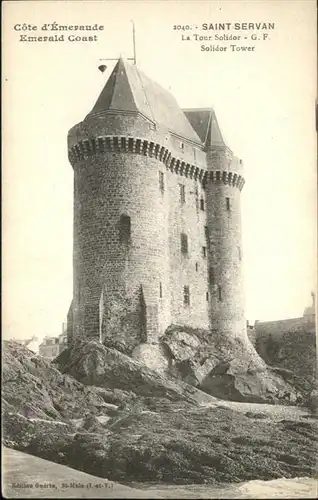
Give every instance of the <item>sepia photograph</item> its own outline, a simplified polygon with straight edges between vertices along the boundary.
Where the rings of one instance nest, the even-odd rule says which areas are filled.
[[[67,0],[21,0],[2,3],[2,165],[3,280],[2,339],[2,496],[8,498],[198,498],[213,499],[316,498],[318,457],[317,314],[317,9],[315,0]]]

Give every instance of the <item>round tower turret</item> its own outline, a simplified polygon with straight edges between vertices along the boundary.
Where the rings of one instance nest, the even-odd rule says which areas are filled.
[[[225,144],[214,113],[212,111],[209,131],[206,144],[207,166],[207,172],[205,183],[207,210],[207,224],[206,235],[208,254],[208,279],[210,291],[210,325],[214,335],[246,337],[246,323],[244,311],[244,291],[242,269],[241,205],[240,195],[244,184],[242,161],[235,157],[232,152]]]
[[[242,275],[240,192],[243,186],[242,165],[225,144],[218,126],[214,112],[210,109],[181,110],[171,94],[149,79],[135,66],[126,63],[120,58],[91,112],[68,132],[69,159],[74,169],[74,206],[73,301],[68,317],[68,337],[70,342],[82,337],[95,338],[134,356],[136,346],[157,343],[169,325],[174,324],[212,330],[211,343],[217,335],[246,337]],[[156,349],[146,347],[140,350],[146,357]]]
[[[72,338],[81,337],[94,337],[113,345],[130,354],[137,345],[144,342],[156,342],[170,323],[169,257],[167,165],[174,147],[170,132],[174,128],[176,133],[200,142],[187,120],[170,95],[148,79],[135,67],[120,59],[117,64],[92,110],[83,121],[71,129],[68,136],[69,158],[74,170],[74,247],[73,266],[74,282]],[[169,124],[172,116],[174,122]]]

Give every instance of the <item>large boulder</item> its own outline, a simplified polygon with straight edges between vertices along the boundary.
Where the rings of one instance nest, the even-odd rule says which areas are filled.
[[[108,414],[108,404],[120,404],[136,396],[133,392],[117,390],[107,390],[84,385],[68,375],[60,372],[55,365],[16,342],[3,341],[2,374],[2,396],[3,410],[10,412],[14,411],[28,418],[39,418],[49,420],[62,420],[82,418],[91,415]]]
[[[214,396],[224,399],[255,402],[278,402],[283,401],[288,404],[294,404],[297,399],[297,392],[294,385],[266,365],[264,361],[257,353],[247,336],[241,339],[237,337],[220,339],[216,334],[213,338],[210,331],[183,327],[171,326],[160,340],[167,348],[172,361],[170,370],[172,374]]]
[[[64,422],[51,420],[46,420],[38,418],[27,418],[19,413],[5,412],[3,416],[3,443],[5,446],[23,451],[57,462],[64,463],[63,447],[68,443],[72,442],[74,433],[74,428]]]
[[[162,374],[150,369],[143,364],[114,349],[111,349],[99,343],[92,341],[87,342],[78,342],[72,347],[62,353],[55,361],[56,366],[63,372],[71,375],[83,384],[96,386],[108,389],[118,389],[132,391],[139,397],[163,397],[172,400],[183,400],[191,402],[193,404],[213,404],[216,399],[184,382],[169,378]]]
[[[230,363],[224,364],[226,371],[223,373],[217,373],[220,364],[206,376],[200,385],[200,388],[208,393],[221,398],[236,401],[254,402],[263,403],[269,402],[272,403],[295,404],[297,399],[297,394],[293,386],[286,382],[280,377],[268,370],[257,373],[250,372],[242,373],[237,373],[233,371]]]
[[[131,357],[136,360],[140,362],[152,370],[156,371],[163,375],[167,375],[169,371],[169,359],[166,352],[165,346],[159,343],[142,343],[133,350]]]

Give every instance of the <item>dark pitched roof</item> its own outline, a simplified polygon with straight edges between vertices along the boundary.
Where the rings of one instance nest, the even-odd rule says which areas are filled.
[[[211,112],[212,111],[208,110],[185,109],[187,110],[183,110],[193,128],[197,133],[203,143],[205,143],[210,117]]]
[[[136,65],[132,65],[120,58],[105,85],[92,110],[88,116],[92,114],[101,113],[108,110],[121,111],[138,111],[151,120],[157,123],[166,126],[171,132],[201,144],[199,137],[192,127],[172,94],[150,79],[139,70]]]
[[[206,108],[204,109],[187,109],[183,110],[188,119],[192,126],[199,136],[202,142],[207,146],[225,146],[225,142],[222,135],[215,113],[213,109]]]

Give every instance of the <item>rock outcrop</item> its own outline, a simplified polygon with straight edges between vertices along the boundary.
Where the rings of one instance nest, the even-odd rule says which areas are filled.
[[[242,340],[238,338],[226,339],[221,342],[216,338],[212,340],[208,331],[175,326],[168,329],[165,335],[161,338],[161,342],[168,348],[172,362],[171,373],[175,376],[193,385],[214,396],[224,399],[239,401],[262,402],[276,402],[283,401],[294,405],[298,396],[298,389],[279,373],[267,366],[248,339]]]
[[[99,414],[103,411],[107,412],[107,403],[120,404],[128,399],[136,397],[134,393],[118,389],[110,390],[85,386],[66,374],[62,374],[53,364],[19,344],[14,342],[3,341],[3,349],[2,396],[3,410],[16,412],[28,418],[35,418],[61,420],[84,418],[89,415]]]
[[[303,422],[284,420],[278,422],[246,416],[242,413],[223,407],[205,408],[183,403],[152,399],[142,408],[132,408],[119,414],[102,430],[87,430],[83,428],[75,433],[71,428],[60,423],[38,422],[11,415],[4,429],[4,434],[16,432],[12,440],[4,439],[7,446],[101,477],[124,482],[162,482],[170,484],[184,484],[214,482],[239,482],[252,479],[270,479],[284,477],[314,476],[316,472],[316,443],[318,426],[316,420]]]
[[[313,315],[279,321],[257,322],[255,326],[255,333],[256,341],[255,346],[258,353],[265,361],[269,365],[284,369],[292,369],[294,376],[297,376],[301,384],[308,389],[315,382],[317,367],[316,334],[315,319]]]
[[[63,352],[54,362],[62,373],[68,373],[82,383],[89,386],[93,385],[108,389],[132,390],[139,397],[155,397],[166,398],[173,401],[187,401],[194,404],[206,404],[213,403],[216,399],[184,382],[166,376],[150,369],[141,363],[114,349],[93,341],[86,342],[78,342],[74,347]]]
[[[6,446],[107,479],[125,482],[131,481],[181,484],[213,482],[239,482],[251,479],[271,479],[282,477],[314,476],[316,472],[316,450],[318,421],[308,413],[298,413],[296,408],[287,408],[290,418],[286,418],[286,408],[282,408],[281,419],[278,406],[262,405],[261,419],[259,411],[253,411],[254,405],[240,403],[222,402],[180,380],[168,378],[151,371],[125,355],[94,342],[82,343],[62,353],[54,366],[16,343],[4,342],[3,440]],[[61,374],[57,367],[68,373]]]

